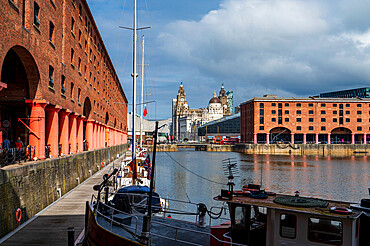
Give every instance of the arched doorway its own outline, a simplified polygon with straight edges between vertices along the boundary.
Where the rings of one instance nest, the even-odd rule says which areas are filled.
[[[336,143],[340,144],[347,143],[351,143],[352,139],[352,132],[350,129],[343,127],[336,127],[338,128],[334,128],[331,132],[331,143],[335,144]]]
[[[2,143],[2,138],[8,138],[11,143],[11,147],[15,147],[15,142],[19,136],[26,145],[29,141],[29,131],[25,125],[29,126],[30,106],[25,103],[25,99],[34,99],[40,78],[38,69],[35,60],[28,50],[20,46],[13,46],[7,53],[1,67],[1,82],[5,83],[7,87],[0,91],[0,115],[1,129],[0,140]]]
[[[291,132],[288,128],[282,127],[277,127],[270,130],[270,143],[283,142],[290,142],[291,140]]]

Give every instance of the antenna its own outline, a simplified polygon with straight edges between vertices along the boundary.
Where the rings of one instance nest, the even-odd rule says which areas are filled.
[[[234,177],[240,177],[238,176],[234,176],[234,174],[239,174],[239,170],[238,170],[236,158],[227,158],[222,161],[222,165],[223,167],[224,173],[228,178],[228,183],[227,183],[231,197],[233,193],[233,186],[235,185],[234,181]]]

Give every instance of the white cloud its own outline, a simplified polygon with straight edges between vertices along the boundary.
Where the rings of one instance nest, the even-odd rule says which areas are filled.
[[[224,0],[217,10],[210,11],[199,22],[181,20],[170,23],[158,37],[163,52],[185,66],[195,66],[202,75],[217,81],[224,81],[226,89],[237,89],[236,102],[246,101],[253,96],[259,96],[267,91],[275,91],[279,96],[290,95],[311,95],[320,92],[362,86],[370,81],[370,25],[364,23],[366,15],[362,9],[370,9],[368,1],[357,1],[361,3],[351,5],[351,1],[310,1],[288,0]],[[358,11],[358,16],[350,11]]]

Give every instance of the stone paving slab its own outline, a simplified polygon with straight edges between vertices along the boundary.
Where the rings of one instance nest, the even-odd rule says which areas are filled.
[[[97,192],[93,190],[93,185],[101,183],[103,179],[102,176],[109,171],[113,171],[109,168],[114,164],[111,163],[105,167],[87,180],[79,186],[75,188],[70,192],[65,195],[43,211],[29,223],[12,235],[1,244],[5,246],[34,245],[68,245],[68,227],[74,227],[75,233],[75,240],[81,233],[84,227],[85,209],[86,201],[90,201],[93,194],[97,195]],[[117,166],[119,161],[116,159],[115,164]]]

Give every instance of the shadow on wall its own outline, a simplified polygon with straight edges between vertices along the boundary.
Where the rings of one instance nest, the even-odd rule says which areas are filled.
[[[22,211],[22,218],[20,224],[32,217],[50,204],[88,178],[97,171],[101,169],[101,163],[110,160],[120,154],[124,153],[127,149],[127,144],[92,151],[88,151],[64,157],[35,162],[26,163],[21,166],[9,166],[0,169],[0,205],[2,212],[0,215],[0,237],[1,237],[13,230],[16,226],[15,214],[19,207]]]

